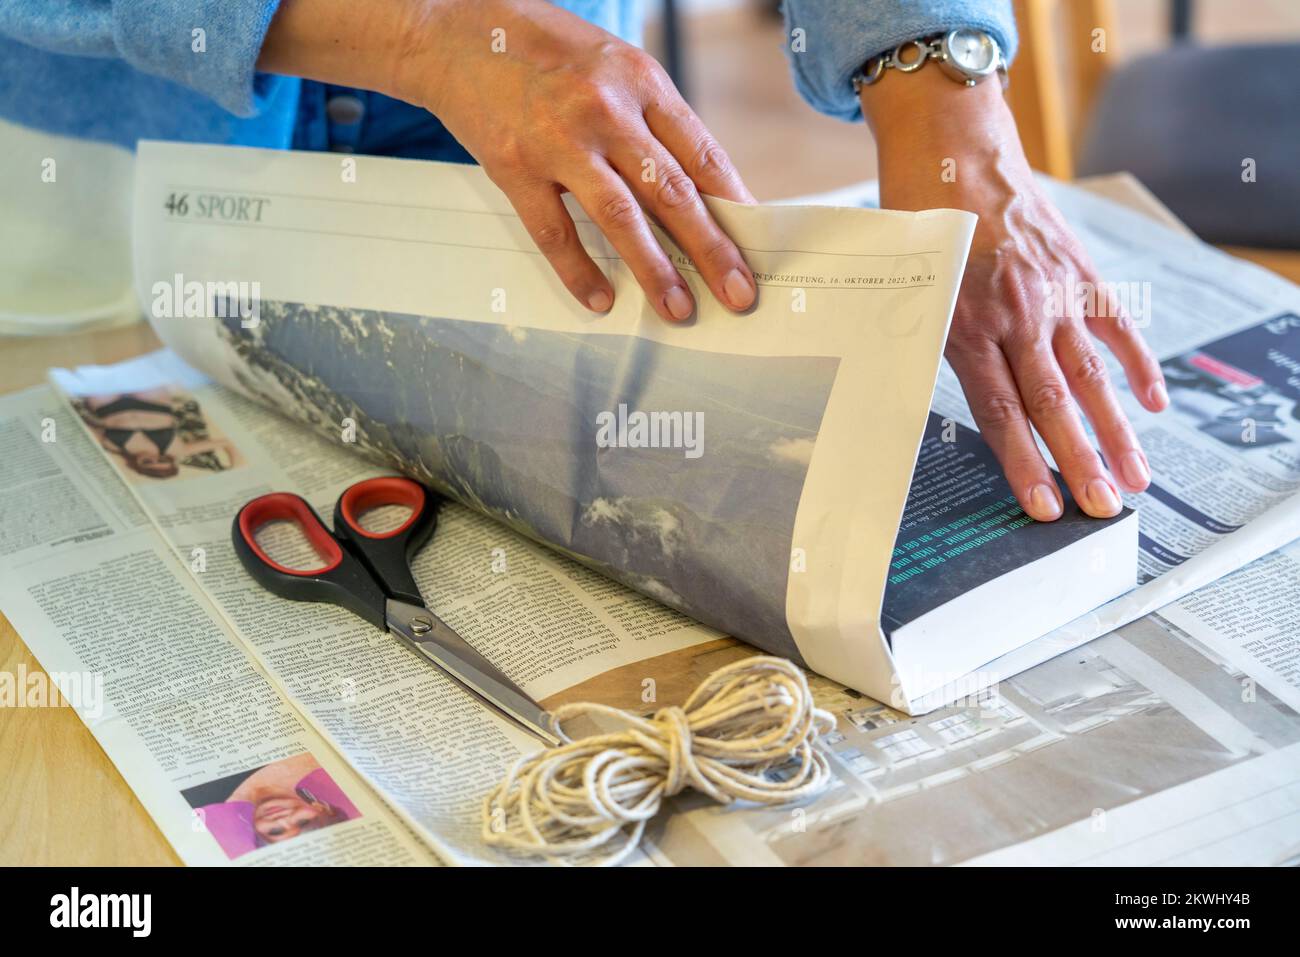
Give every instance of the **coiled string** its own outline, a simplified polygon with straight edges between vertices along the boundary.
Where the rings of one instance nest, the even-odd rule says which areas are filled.
[[[817,735],[832,730],[836,721],[830,713],[815,707],[804,673],[787,659],[759,656],[739,661],[713,672],[681,707],[665,707],[649,718],[595,703],[564,704],[554,712],[562,745],[520,758],[484,802],[482,838],[488,844],[562,863],[612,865],[623,861],[637,848],[648,822],[659,810],[663,800],[691,787],[726,805],[737,799],[769,805],[801,800],[821,792],[832,778],[828,760],[814,745]],[[579,716],[613,719],[625,726],[623,730],[573,740],[565,731],[563,723]]]

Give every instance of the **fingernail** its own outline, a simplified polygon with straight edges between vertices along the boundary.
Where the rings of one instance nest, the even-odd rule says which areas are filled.
[[[681,286],[674,286],[664,295],[664,303],[669,313],[678,321],[683,321],[689,318],[693,311],[693,304],[691,298]]]
[[[1115,490],[1108,481],[1099,477],[1089,481],[1086,487],[1086,496],[1091,512],[1100,517],[1109,517],[1117,514],[1121,507],[1121,503]]]
[[[1133,450],[1123,455],[1120,462],[1120,470],[1126,482],[1136,490],[1146,488],[1150,481],[1150,472],[1144,456],[1139,451]]]
[[[739,269],[735,268],[728,273],[723,283],[724,293],[734,309],[746,309],[754,302],[755,292],[751,278]]]
[[[1050,521],[1059,517],[1062,512],[1062,505],[1054,489],[1042,483],[1033,486],[1030,491],[1029,498],[1034,519],[1044,521]]]
[[[593,311],[601,313],[607,312],[612,307],[612,296],[606,291],[602,289],[591,293],[588,299],[588,306]]]
[[[1158,410],[1165,408],[1168,403],[1168,395],[1164,383],[1157,383],[1149,389],[1149,400],[1151,405]]]

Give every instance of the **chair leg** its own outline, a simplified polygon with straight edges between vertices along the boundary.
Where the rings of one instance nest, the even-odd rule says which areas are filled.
[[[1008,100],[1016,120],[1026,155],[1032,167],[1059,179],[1067,180],[1072,177],[1072,160],[1069,131],[1065,116],[1063,93],[1054,55],[1056,49],[1051,22],[1054,0],[1015,0],[1014,6],[1021,37],[1020,50],[1010,72]]]
[[[1170,38],[1175,42],[1184,42],[1190,38],[1193,18],[1193,7],[1192,0],[1170,0],[1169,9],[1169,22]]]
[[[682,46],[680,17],[676,0],[663,0],[662,13],[664,52],[664,67],[684,100],[690,100]]]

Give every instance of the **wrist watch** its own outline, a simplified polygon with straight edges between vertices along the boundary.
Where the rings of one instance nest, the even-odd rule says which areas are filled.
[[[903,73],[912,73],[919,69],[929,60],[934,60],[947,75],[967,86],[973,86],[997,72],[1006,87],[1006,65],[1001,49],[995,38],[985,31],[971,28],[958,28],[939,35],[904,42],[892,50],[872,57],[852,77],[853,91],[860,94],[862,87],[876,83],[888,68]]]

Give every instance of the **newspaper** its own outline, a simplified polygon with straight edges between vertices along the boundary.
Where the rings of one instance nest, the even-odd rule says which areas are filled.
[[[166,395],[189,418],[181,442],[203,447],[167,482],[146,480],[104,450],[62,395],[40,388],[0,401],[0,447],[13,515],[5,514],[0,604],[48,672],[96,676],[102,691],[94,700],[68,696],[186,863],[479,863],[511,860],[479,843],[481,799],[516,757],[536,748],[536,741],[479,704],[450,679],[373,626],[332,606],[303,606],[268,595],[242,572],[230,542],[231,507],[269,488],[297,491],[324,513],[345,486],[384,471],[203,378],[164,352],[111,367],[56,374],[60,387],[86,394]],[[701,650],[736,644],[714,631],[504,528],[470,509],[449,504],[440,512],[438,533],[419,554],[413,573],[435,610],[545,705],[599,696],[602,685],[631,686],[641,711],[684,696],[698,677],[689,667]],[[264,803],[245,785],[252,773],[304,780],[304,755],[316,777],[304,785],[330,812],[278,840],[265,839],[253,815]]]
[[[504,199],[476,167],[151,143],[141,147],[136,203],[136,282],[162,340],[211,379],[299,420],[696,619],[911,713],[922,714],[1121,625],[1295,538],[1300,529],[1288,500],[1297,476],[1286,369],[1266,357],[1274,352],[1300,360],[1295,288],[1125,210],[1091,206],[1061,187],[1061,205],[1099,239],[1097,262],[1167,360],[1175,411],[1158,418],[1127,402],[1156,476],[1152,490],[1130,500],[1142,518],[1142,587],[1026,646],[1019,627],[980,631],[980,641],[892,653],[880,627],[881,600],[927,408],[972,425],[959,386],[940,355],[971,229],[971,217],[948,209],[916,214],[838,208],[714,206],[715,214],[746,251],[761,291],[756,308],[740,318],[716,306],[686,258],[659,235],[696,292],[700,315],[686,328],[660,322],[604,240],[573,206],[582,237],[619,292],[611,314],[597,318],[571,303]],[[1187,351],[1210,335],[1255,324],[1256,333],[1202,356]],[[1189,291],[1185,282],[1220,265],[1223,290]],[[1246,379],[1274,370],[1258,389],[1218,377],[1228,367]],[[1168,261],[1143,255],[1168,248]]]
[[[5,709],[67,701],[76,710],[183,861],[190,864],[431,864],[437,859],[294,708],[231,632],[192,572],[150,520],[59,393],[45,385],[0,400],[0,606],[46,672],[21,676]],[[310,841],[282,841],[252,816],[259,803],[235,797],[239,784],[260,770],[264,780],[282,768],[297,777],[266,800],[268,811],[299,801],[298,814],[348,825],[323,829]],[[337,792],[324,814],[296,793],[295,785],[310,776],[320,797]]]
[[[136,270],[138,291],[163,342],[209,377],[361,451],[685,614],[885,699],[903,688],[880,627],[881,598],[973,225],[972,215],[950,209],[916,213],[713,204],[714,215],[744,249],[761,292],[749,315],[733,316],[715,302],[688,259],[660,232],[659,237],[695,293],[699,314],[686,326],[661,322],[603,236],[571,205],[581,237],[616,289],[611,313],[596,317],[571,301],[496,186],[477,167],[144,142],[136,171]]]
[[[978,864],[1263,865],[1294,863],[1300,854],[1300,716],[1295,689],[1265,680],[1255,661],[1237,667],[1226,655],[1227,636],[1202,620],[1187,632],[1160,615],[1153,615],[1002,682],[967,705],[945,707],[918,719],[840,689],[817,687],[818,703],[835,711],[839,722],[829,742],[838,782],[825,796],[806,807],[738,810],[712,806],[691,796],[674,799],[675,813],[663,816],[651,836],[659,859],[681,865],[919,865]],[[1293,655],[1298,643],[1293,632],[1287,637]]]
[[[1296,542],[1297,422],[1296,331],[1300,294],[1294,285],[1080,189],[1044,181],[1108,282],[1150,283],[1146,334],[1167,373],[1173,407],[1158,417],[1144,412],[1124,389],[1120,369],[1110,370],[1153,466],[1151,490],[1125,500],[1141,513],[1143,587],[1099,610],[1095,620],[1050,636],[980,670],[989,686],[919,719],[846,692],[819,687],[819,700],[840,717],[832,745],[843,785],[812,806],[779,812],[731,812],[687,800],[655,838],[663,853],[677,863],[786,864],[937,864],[1296,865],[1300,860],[1300,547]],[[935,411],[971,422],[960,387],[945,364],[935,394]],[[873,204],[875,184],[863,184],[830,197],[845,204]]]
[[[1300,290],[1274,273],[1224,254],[1190,236],[1076,188],[1044,179],[1049,192],[1088,250],[1104,280],[1137,307],[1145,337],[1164,369],[1172,406],[1160,415],[1145,411],[1133,397],[1117,362],[1104,350],[1120,400],[1149,459],[1154,480],[1146,492],[1124,498],[1141,516],[1139,568],[1142,586],[1098,609],[1095,613],[981,668],[973,686],[995,682],[1134,620],[1300,537],[1300,499],[1293,495],[1300,478]],[[956,376],[946,362],[938,375],[934,410],[974,425]],[[917,712],[957,696],[952,688],[918,702]]]
[[[229,544],[229,516],[245,498],[273,488],[300,492],[325,514],[343,486],[381,472],[340,439],[341,419],[313,431],[291,427],[259,404],[162,353],[120,366],[58,375],[63,400],[42,388],[0,403],[0,491],[8,509],[0,526],[0,603],[48,672],[101,677],[103,693],[72,701],[186,862],[492,863],[507,860],[477,839],[479,801],[507,764],[533,744],[379,631],[327,606],[301,607],[268,595],[241,574]],[[1270,551],[1288,526],[1266,522],[1293,503],[1287,497],[1133,593],[1157,602],[1150,585],[1179,576],[1180,587],[1212,583],[1080,650],[1052,659],[920,720],[825,679],[815,679],[818,700],[840,717],[829,747],[838,785],[808,806],[776,810],[707,808],[688,796],[651,836],[648,859],[661,864],[1083,861],[1284,862],[1300,848],[1300,773],[1297,730],[1296,554]],[[613,581],[470,508],[448,505],[414,572],[431,605],[546,705],[588,698],[641,711],[681,699],[710,670],[754,650]],[[66,400],[124,393],[170,402],[182,430],[178,472],[164,481],[133,471],[70,411]],[[1161,351],[1172,358],[1279,315],[1295,289],[1216,258],[1200,271],[1240,285],[1244,307],[1227,323]],[[256,812],[268,795],[274,813],[288,801],[301,819],[291,834],[262,834]],[[1078,197],[1071,215],[1097,256],[1096,238],[1080,224],[1085,213],[1113,223],[1119,210]],[[1078,636],[1053,636],[1060,651]]]
[[[167,381],[212,441],[243,452],[219,477],[193,465],[174,482],[145,484],[96,447],[62,397],[45,387],[0,400],[4,500],[17,506],[0,525],[0,603],[47,671],[60,676],[72,702],[186,863],[472,863],[495,860],[472,836],[485,783],[519,751],[504,728],[421,661],[359,621],[274,599],[237,575],[223,503],[236,486],[298,488],[320,509],[342,485],[378,472],[324,440],[281,427],[274,415],[160,355],[59,379],[94,390]],[[1284,863],[1300,852],[1300,629],[1293,627],[1300,584],[1300,546],[1289,547],[1109,636],[986,690],[976,701],[915,719],[816,676],[815,697],[840,719],[827,744],[838,780],[826,797],[800,808],[720,810],[685,797],[651,834],[648,859],[658,864],[1054,862]],[[708,672],[752,651],[459,506],[449,505],[415,575],[439,612],[476,640],[493,636],[481,623],[527,629],[507,640],[536,643],[564,600],[570,650],[596,635],[601,649],[565,653],[552,635],[549,650],[567,677],[531,676],[524,686],[548,705],[585,698],[639,711],[683,698]],[[305,754],[327,771],[358,815],[275,842],[239,844],[217,818],[251,770],[297,762]],[[101,675],[100,695],[77,694],[76,675]],[[57,494],[61,509],[27,507]]]

